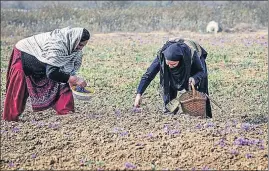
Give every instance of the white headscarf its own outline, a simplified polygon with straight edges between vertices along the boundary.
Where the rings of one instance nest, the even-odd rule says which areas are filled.
[[[55,66],[60,67],[63,72],[70,74],[74,74],[80,67],[82,59],[82,50],[74,51],[81,39],[83,31],[83,28],[77,28],[65,27],[67,28],[53,30],[52,32],[47,32],[35,35],[21,40],[16,44],[16,48],[20,50],[36,57],[39,61]]]
[[[77,55],[82,55],[81,51],[74,51],[81,39],[83,31],[83,28],[75,28],[68,27],[61,29],[57,29],[53,31],[50,33],[50,37],[47,38],[46,41],[41,48],[42,50],[42,54],[39,60],[43,62],[54,66],[61,67],[62,67],[72,60],[75,61],[76,59],[74,58],[81,58]]]

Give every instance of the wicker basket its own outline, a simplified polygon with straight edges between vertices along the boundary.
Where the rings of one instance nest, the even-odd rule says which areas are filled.
[[[94,93],[95,93],[94,89],[89,87],[85,87],[85,89],[89,91],[91,93],[84,93],[75,91],[76,86],[72,86],[71,88],[73,95],[74,98],[80,100],[88,101],[92,99],[90,98],[92,98]]]
[[[206,102],[207,98],[205,94],[195,90],[194,85],[190,85],[192,86],[192,91],[188,91],[184,93],[180,96],[180,102],[182,109],[183,112],[189,114],[189,115],[198,117],[202,118],[206,118]]]

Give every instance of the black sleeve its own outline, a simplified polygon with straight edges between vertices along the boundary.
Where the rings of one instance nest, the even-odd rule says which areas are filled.
[[[145,74],[142,77],[139,85],[137,90],[137,94],[141,94],[142,95],[150,83],[155,77],[160,70],[160,65],[158,57],[156,57],[150,66],[147,70]]]
[[[205,69],[202,64],[200,57],[199,58],[197,54],[195,51],[193,58],[193,60],[191,68],[191,75],[195,80],[195,82],[196,84],[200,82],[206,75]]]
[[[57,82],[66,83],[68,82],[70,75],[63,72],[60,72],[60,68],[58,67],[47,64],[46,67],[46,74],[48,78]]]

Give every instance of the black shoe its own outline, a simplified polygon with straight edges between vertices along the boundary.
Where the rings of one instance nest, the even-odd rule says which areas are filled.
[[[164,106],[163,111],[164,114],[169,114],[171,112],[166,108]]]
[[[175,114],[179,111],[179,107],[178,107],[173,111],[175,112],[171,112],[166,108],[164,106],[163,111],[163,113],[166,114]]]
[[[178,110],[179,112],[179,107],[177,107],[173,113],[176,114],[177,114]]]

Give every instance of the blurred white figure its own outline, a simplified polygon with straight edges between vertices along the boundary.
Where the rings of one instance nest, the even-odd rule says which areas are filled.
[[[216,34],[218,32],[222,31],[222,30],[218,23],[214,21],[210,21],[207,26],[206,28],[206,32],[209,33],[215,33]]]

